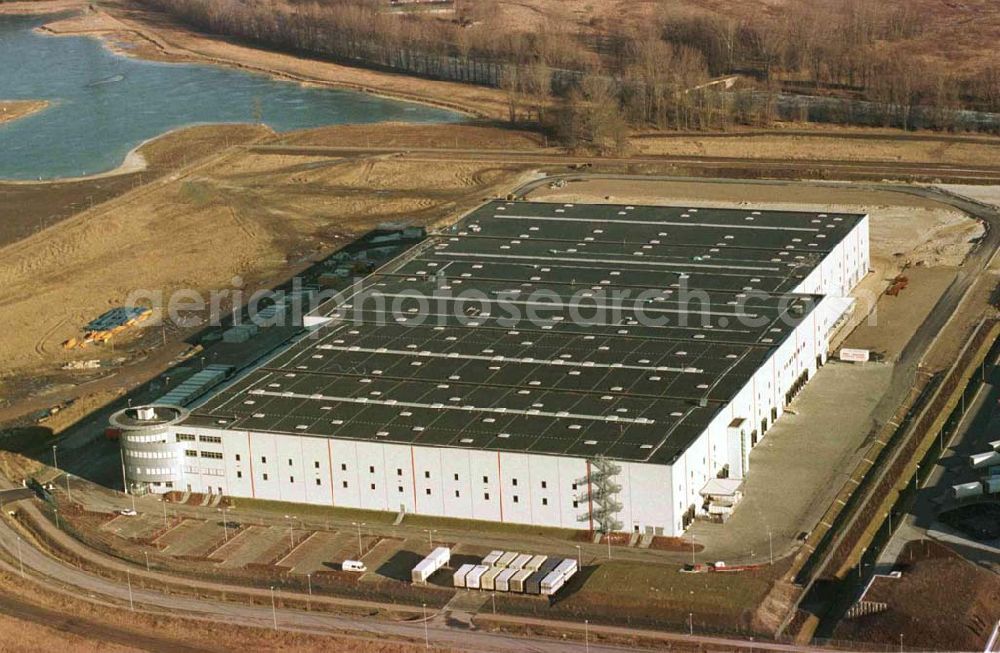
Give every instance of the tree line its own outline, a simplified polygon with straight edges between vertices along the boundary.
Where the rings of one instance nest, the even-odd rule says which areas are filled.
[[[662,0],[653,19],[640,24],[593,24],[575,31],[571,17],[550,17],[528,30],[506,24],[498,0],[456,0],[454,15],[445,20],[438,14],[388,12],[380,0],[328,0],[322,3],[298,0],[140,0],[201,30],[244,39],[265,47],[319,55],[352,64],[501,88],[507,96],[510,122],[538,122],[572,144],[616,147],[630,128],[691,129],[723,128],[736,124],[766,125],[778,117],[790,118],[782,94],[793,93],[836,97],[864,108],[867,123],[912,128],[917,114],[920,126],[944,129],[968,128],[959,118],[959,108],[1000,113],[1000,65],[969,76],[957,75],[945,65],[920,57],[901,58],[895,44],[920,36],[927,27],[924,15],[904,2],[893,6],[879,0],[847,0],[819,3],[809,0],[793,0],[780,15],[743,18],[677,8],[675,3]],[[858,109],[833,114],[826,119],[845,122],[856,120]],[[740,82],[733,88],[717,79],[738,74]]]

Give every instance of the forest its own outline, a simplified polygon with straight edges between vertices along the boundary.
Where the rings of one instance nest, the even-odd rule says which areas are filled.
[[[322,57],[351,64],[496,87],[505,90],[511,123],[537,123],[569,143],[612,147],[634,129],[724,129],[734,125],[766,126],[778,118],[909,128],[997,131],[996,118],[973,119],[970,112],[1000,112],[1000,63],[993,61],[962,72],[941,58],[901,55],[903,45],[919,42],[933,19],[911,3],[882,0],[785,0],[779,12],[730,14],[661,0],[638,20],[611,20],[604,16],[548,16],[526,25],[508,19],[503,0],[455,0],[448,12],[396,11],[379,0],[330,0],[321,3],[290,0],[140,0],[200,30],[248,41],[258,46]]]

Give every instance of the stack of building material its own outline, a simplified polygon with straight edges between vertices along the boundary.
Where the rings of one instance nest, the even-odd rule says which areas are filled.
[[[450,549],[447,547],[438,547],[416,565],[411,572],[412,583],[426,583],[429,578],[432,574],[446,565],[450,560]]]
[[[225,380],[234,370],[233,366],[217,364],[213,364],[196,373],[161,397],[153,403],[181,407],[186,406]]]

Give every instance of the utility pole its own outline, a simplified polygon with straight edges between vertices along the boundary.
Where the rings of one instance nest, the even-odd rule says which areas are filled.
[[[123,448],[122,450],[120,446],[120,455],[123,485],[123,489],[126,494],[129,494],[129,492],[126,475],[126,469],[124,461]]]
[[[276,630],[278,629],[277,624],[276,610],[274,590],[274,586],[270,586],[271,600],[272,607],[273,629]]]
[[[423,620],[425,640],[425,649],[429,649],[429,636],[427,619],[426,608],[426,603],[422,603],[423,613]]]
[[[362,537],[361,530],[362,526],[366,525],[365,523],[353,522],[351,523],[357,527],[358,541],[359,558],[363,556]]]

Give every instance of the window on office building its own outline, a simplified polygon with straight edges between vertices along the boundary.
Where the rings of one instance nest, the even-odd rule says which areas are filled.
[[[542,498],[542,504],[543,506],[547,506],[548,504],[548,502],[547,498]]]
[[[268,479],[268,474],[264,472],[262,476],[264,481],[267,481]]]
[[[321,479],[317,478],[315,481],[316,486],[321,486]]]

